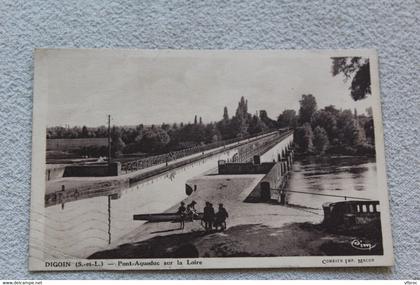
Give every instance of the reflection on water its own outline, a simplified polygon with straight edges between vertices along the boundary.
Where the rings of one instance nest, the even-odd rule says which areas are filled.
[[[84,258],[108,245],[108,229],[110,225],[111,245],[118,245],[124,237],[145,222],[139,221],[133,221],[133,215],[137,214],[163,212],[185,198],[185,183],[188,179],[206,172],[215,171],[218,160],[226,159],[234,155],[237,151],[231,150],[226,152],[198,161],[176,169],[164,174],[142,182],[122,191],[120,199],[110,200],[110,206],[108,210],[108,196],[102,196],[66,203],[64,209],[59,205],[45,208],[45,242],[35,245],[43,250],[46,258],[76,257]]]
[[[348,196],[372,199],[377,199],[378,195],[377,188],[377,179],[376,164],[374,159],[359,157],[344,157],[320,158],[311,157],[295,161],[288,185],[287,190],[304,192]],[[330,202],[343,201],[344,198],[331,197],[296,193],[289,193],[288,199],[288,203],[308,207],[321,209],[324,202]]]

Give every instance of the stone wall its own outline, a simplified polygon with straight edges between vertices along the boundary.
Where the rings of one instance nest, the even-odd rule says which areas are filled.
[[[282,175],[282,163],[271,163],[272,167],[266,175],[258,184],[245,200],[245,202],[259,202],[263,200],[270,200],[270,188],[276,188],[280,186],[285,175]]]

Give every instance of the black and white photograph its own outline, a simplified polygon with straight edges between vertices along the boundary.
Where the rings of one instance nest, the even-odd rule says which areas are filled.
[[[392,266],[393,258],[386,175],[377,59],[376,50],[269,50],[265,51],[90,49],[37,49],[35,53],[31,214],[29,253],[29,265],[31,271],[66,270],[119,270],[320,267]]]

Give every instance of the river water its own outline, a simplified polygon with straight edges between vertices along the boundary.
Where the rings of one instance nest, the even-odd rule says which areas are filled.
[[[318,194],[335,195],[371,199],[377,199],[378,195],[376,163],[374,158],[354,157],[325,157],[321,158],[311,157],[303,159],[297,159],[294,163],[287,190],[303,192],[307,194],[289,192],[288,199],[289,204],[318,209],[322,209],[322,204],[326,202],[330,202],[345,201],[344,197],[333,197],[309,194],[309,193]],[[351,198],[345,198],[348,200],[356,200]]]

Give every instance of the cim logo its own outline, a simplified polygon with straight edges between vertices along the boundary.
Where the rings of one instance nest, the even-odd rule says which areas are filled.
[[[375,245],[377,244],[373,244],[369,242],[357,239],[353,240],[352,239],[351,245],[353,248],[361,250],[370,250],[377,246]]]

